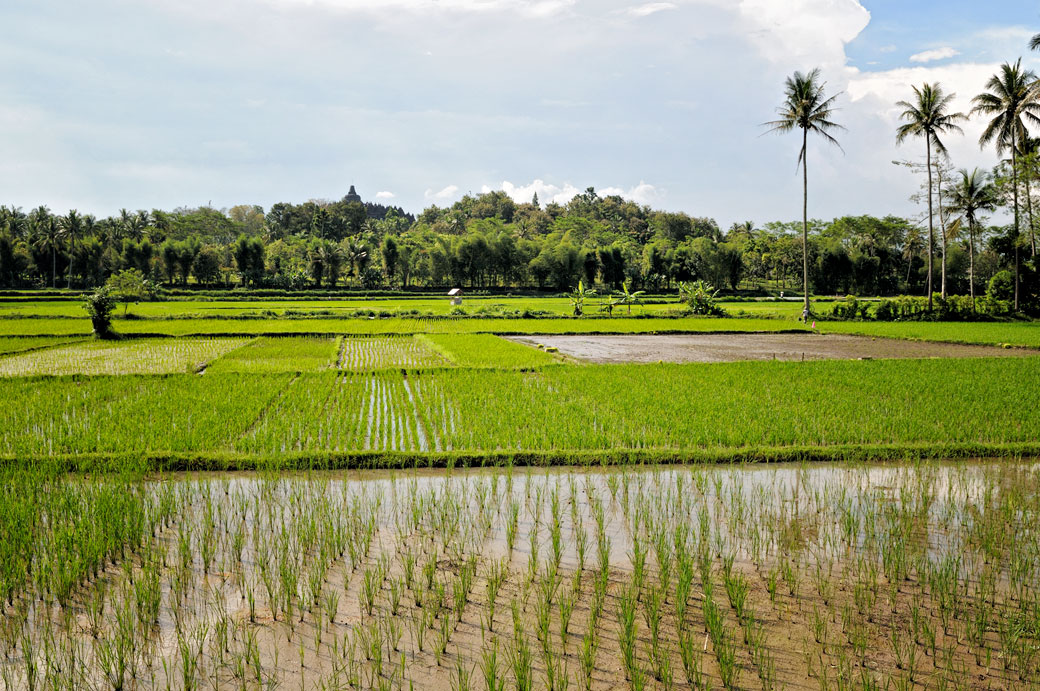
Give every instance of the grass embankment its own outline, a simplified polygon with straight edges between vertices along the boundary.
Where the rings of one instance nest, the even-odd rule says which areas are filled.
[[[191,336],[288,335],[352,334],[357,335],[434,333],[497,333],[506,334],[569,333],[673,333],[719,331],[733,331],[738,332],[807,330],[796,322],[776,319],[721,319],[702,317],[672,318],[570,318],[518,319],[461,317],[457,318],[403,319],[391,318],[311,319],[285,319],[115,320],[112,327],[119,333],[127,335]],[[90,322],[85,319],[0,319],[0,336],[90,336]]]
[[[0,380],[0,396],[8,403],[0,413],[0,455],[9,460],[61,459],[75,466],[137,457],[161,468],[243,468],[282,464],[294,467],[409,467],[413,465],[548,464],[616,462],[682,462],[736,460],[814,460],[1033,455],[1039,453],[1040,397],[1034,384],[1040,376],[1040,357],[1009,360],[955,360],[555,367],[532,373],[444,369],[420,374],[335,372],[311,374],[247,375],[226,374],[150,376],[25,378]]]
[[[129,336],[209,336],[443,334],[483,333],[510,335],[535,334],[587,334],[745,332],[809,332],[808,327],[792,319],[775,318],[637,317],[544,318],[540,319],[498,318],[320,318],[288,319],[273,317],[264,319],[163,319],[115,320],[114,330]],[[817,322],[818,332],[943,342],[1040,348],[1040,322]],[[0,343],[13,343],[12,349],[21,349],[25,337],[70,339],[89,337],[90,322],[83,318],[27,318],[23,319],[0,319]]]

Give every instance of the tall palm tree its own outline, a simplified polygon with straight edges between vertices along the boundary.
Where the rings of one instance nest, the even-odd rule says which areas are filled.
[[[52,288],[56,288],[56,254],[62,243],[62,233],[57,220],[44,205],[33,210],[30,214],[31,233],[33,246],[40,251],[50,253],[52,260]]]
[[[1029,240],[1032,258],[1037,255],[1037,247],[1035,233],[1035,219],[1032,201],[1032,181],[1036,179],[1038,171],[1038,163],[1040,163],[1040,138],[1034,137],[1027,137],[1021,146],[1020,157],[1020,171],[1023,175],[1027,226],[1029,230]]]
[[[817,67],[806,74],[797,71],[785,81],[784,101],[777,111],[781,119],[765,123],[771,132],[786,133],[800,128],[802,132],[802,143],[797,160],[803,171],[803,277],[804,311],[809,313],[808,262],[807,179],[807,139],[810,132],[821,135],[825,140],[841,148],[839,142],[829,133],[844,128],[830,119],[835,111],[834,102],[839,94],[826,99],[824,91],[825,84],[820,80],[820,71]]]
[[[975,241],[975,232],[978,227],[978,213],[985,211],[992,211],[996,208],[998,200],[996,187],[988,174],[976,168],[969,173],[966,169],[960,169],[956,180],[948,192],[951,210],[960,215],[961,224],[967,225],[969,233],[969,279],[972,307],[974,311],[975,303],[974,257]]]
[[[1019,232],[1020,228],[1019,211],[1017,161],[1018,153],[1028,134],[1025,121],[1040,125],[1040,95],[1036,86],[1037,76],[1030,70],[1023,70],[1020,58],[1015,64],[1005,63],[1000,67],[1000,72],[989,79],[986,85],[986,91],[974,97],[972,113],[993,116],[979,139],[980,147],[993,143],[999,156],[1010,149],[1012,161],[1014,225],[1013,236],[1015,251],[1015,270],[1014,309],[1019,308]]]
[[[915,96],[913,102],[899,101],[896,105],[904,109],[899,118],[907,122],[897,129],[896,142],[901,143],[911,136],[924,136],[926,143],[926,162],[928,173],[928,241],[927,282],[928,310],[932,310],[934,236],[932,153],[933,148],[940,156],[947,157],[947,149],[938,135],[953,131],[964,132],[957,123],[968,118],[962,113],[949,113],[949,106],[956,94],[945,94],[939,83],[930,84],[924,83],[921,88],[912,86]]]
[[[69,264],[67,272],[67,288],[71,289],[72,276],[75,259],[76,243],[83,234],[83,227],[82,218],[75,209],[71,209],[65,217],[61,217],[59,221],[60,227],[64,240],[67,241],[69,249]]]
[[[903,243],[902,258],[907,261],[908,268],[906,282],[909,287],[911,273],[913,266],[913,260],[916,258],[921,246],[921,234],[919,229],[916,225],[912,225],[908,229]]]

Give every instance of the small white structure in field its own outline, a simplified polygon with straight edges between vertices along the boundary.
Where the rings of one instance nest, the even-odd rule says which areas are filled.
[[[447,293],[450,298],[450,304],[453,306],[460,306],[462,303],[462,297],[463,291],[459,288],[453,288]]]

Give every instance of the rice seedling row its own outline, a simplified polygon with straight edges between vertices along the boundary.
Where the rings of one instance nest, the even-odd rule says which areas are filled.
[[[245,340],[229,338],[208,338],[204,339],[154,339],[107,342],[84,342],[7,356],[0,359],[0,376],[7,377],[77,374],[104,375],[131,374],[158,374],[180,372],[194,372],[202,370],[208,362],[244,344]]]
[[[66,337],[39,337],[25,336],[23,337],[0,338],[0,355],[5,355],[38,350],[55,346],[68,344],[76,341],[77,339]]]
[[[444,366],[449,363],[430,347],[427,342],[410,336],[372,336],[357,338],[346,337],[342,340],[338,363],[340,369],[355,371],[369,371],[391,369],[433,367]]]
[[[1040,409],[1032,382],[1040,375],[1040,358],[1009,360],[756,363],[692,366],[671,365],[559,367],[529,373],[446,370],[411,374],[332,372],[300,375],[286,390],[290,375],[240,375],[211,373],[201,376],[10,379],[0,381],[0,393],[10,404],[0,411],[0,453],[25,458],[68,454],[189,451],[200,457],[231,452],[273,460],[296,453],[327,454],[342,451],[437,451],[503,453],[668,450],[693,456],[706,449],[856,448],[866,444],[939,451],[948,446],[999,450],[1002,445],[1034,443]]]
[[[0,688],[181,688],[273,686],[332,689],[571,688],[1026,688],[1040,681],[1040,529],[1040,468],[1035,464],[923,464],[883,467],[659,468],[556,472],[508,469],[495,472],[196,476],[155,478],[129,473],[97,483],[56,475],[4,476],[9,490],[0,520],[15,542],[0,551],[4,603],[0,642]]]
[[[260,337],[212,361],[207,367],[208,372],[271,373],[292,371],[303,372],[318,372],[334,366],[340,351],[340,339],[329,336],[313,338],[304,337],[284,338]]]
[[[10,458],[25,460],[72,454],[105,454],[148,458],[172,451],[204,453],[208,450],[226,448],[261,415],[270,400],[286,387],[290,375],[261,375],[242,377],[230,375],[208,374],[203,376],[57,378],[4,380],[0,385],[5,406],[0,409],[0,453]]]
[[[491,334],[426,334],[415,337],[428,343],[432,349],[444,355],[447,360],[460,367],[509,370],[522,369],[536,369],[547,365],[560,364],[562,360],[552,354],[507,340]]]

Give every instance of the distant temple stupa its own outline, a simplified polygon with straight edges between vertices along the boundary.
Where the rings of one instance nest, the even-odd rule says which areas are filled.
[[[360,195],[357,193],[353,184],[351,184],[349,190],[347,194],[344,198],[344,201],[349,202],[356,202],[361,203],[362,201]]]

